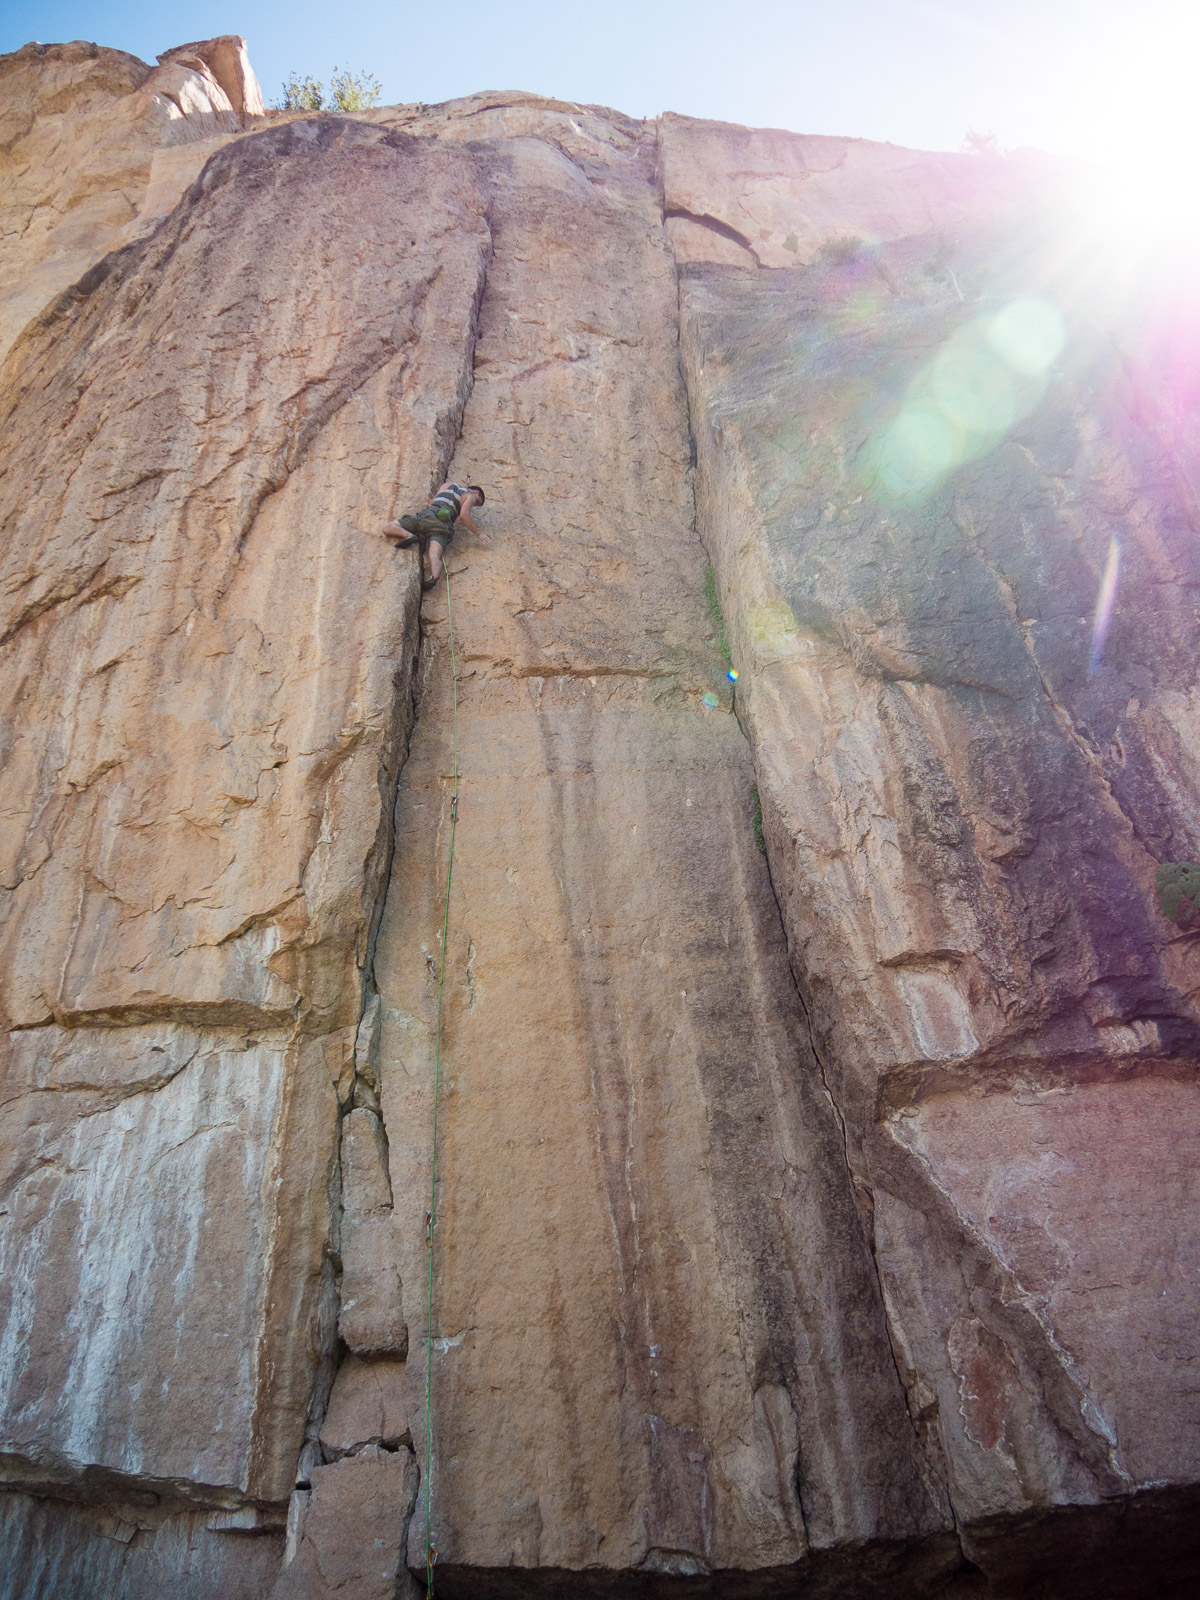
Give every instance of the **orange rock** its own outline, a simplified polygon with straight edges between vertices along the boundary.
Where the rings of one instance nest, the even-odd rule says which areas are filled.
[[[30,44],[0,59],[0,137],[5,146],[5,180],[0,192],[0,360],[24,326],[48,301],[82,277],[104,254],[149,231],[172,209],[211,154],[243,130],[242,114],[254,115],[253,73],[236,108],[194,46],[190,64],[174,63],[154,68],[125,53],[78,41],[59,45]],[[223,64],[222,76],[232,89],[235,80]]]
[[[370,922],[387,862],[390,797],[408,725],[418,589],[413,559],[387,549],[376,530],[396,507],[427,493],[468,381],[473,310],[488,238],[474,165],[460,150],[396,145],[384,130],[328,121],[281,127],[222,151],[183,207],[150,243],[103,262],[91,281],[35,319],[5,368],[6,716],[6,1020],[18,1027],[6,1079],[14,1096],[5,1285],[13,1313],[0,1383],[24,1482],[53,1483],[72,1460],[148,1481],[177,1480],[272,1502],[290,1492],[318,1360],[322,1272],[329,1274],[338,1096],[349,1097]],[[277,198],[270,220],[256,200],[266,186]],[[34,1213],[53,1219],[49,1254]]]
[[[514,93],[246,128],[261,106],[240,38],[168,50],[157,68],[87,45],[29,47],[0,63],[14,180],[3,199],[8,355],[0,377],[2,873],[0,1128],[0,1511],[20,1592],[48,1546],[58,1592],[166,1593],[186,1575],[197,1600],[408,1593],[425,1565],[426,1504],[447,1592],[770,1593],[1039,1593],[1062,1580],[1123,1598],[1162,1592],[1187,1568],[1194,1479],[1193,946],[1153,906],[1156,859],[1192,859],[1195,633],[1186,339],[1173,324],[1163,383],[1122,310],[1065,267],[1044,209],[1059,169],[613,112]],[[456,537],[445,584],[421,601],[417,561],[378,536],[447,474],[484,483],[489,549]],[[1100,662],[1093,617],[1103,587],[1121,596]],[[441,1070],[436,1192],[431,1167],[435,1056]]]

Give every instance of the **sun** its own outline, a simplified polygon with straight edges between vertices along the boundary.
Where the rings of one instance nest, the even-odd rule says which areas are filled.
[[[1097,7],[1095,29],[1080,40],[1080,64],[1071,141],[1091,169],[1083,188],[1083,202],[1098,226],[1200,243],[1200,96],[1196,93],[1200,59],[1200,6],[1193,0],[1144,0],[1139,4]]]

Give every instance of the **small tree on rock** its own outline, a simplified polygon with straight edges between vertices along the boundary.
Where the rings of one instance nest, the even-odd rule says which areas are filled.
[[[323,83],[308,76],[302,78],[292,72],[283,84],[283,98],[280,109],[291,111],[320,111],[325,105]]]
[[[346,67],[340,70],[335,68],[331,77],[331,104],[334,109],[347,113],[362,111],[377,105],[382,88],[377,79],[365,71],[353,73]]]
[[[323,81],[293,73],[283,83],[283,97],[280,110],[314,112],[324,110],[352,113],[371,109],[378,101],[382,90],[378,80],[366,72],[352,72],[348,66],[332,71],[328,97]]]

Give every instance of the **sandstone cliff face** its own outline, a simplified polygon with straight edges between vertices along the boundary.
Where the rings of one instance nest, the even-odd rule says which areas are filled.
[[[1187,486],[1189,439],[1162,427],[1163,374],[1131,370],[1134,328],[1091,294],[1057,239],[1027,243],[1006,262],[993,235],[963,250],[963,274],[991,268],[986,299],[913,289],[911,252],[885,255],[868,321],[846,304],[861,265],[781,282],[696,276],[684,288],[701,464],[701,524],[727,579],[735,651],[749,669],[743,695],[789,944],[851,1135],[851,1163],[873,1195],[878,1259],[912,1392],[934,1405],[955,1507],[977,1517],[1186,1475],[1198,1426],[1188,1374],[1197,1346],[1176,1273],[1196,1252],[1190,1153],[1196,1137],[1195,945],[1157,911],[1155,864],[1191,850],[1198,795],[1188,745],[1194,676],[1196,557]],[[1057,306],[1052,371],[1038,372],[1027,415],[922,494],[898,494],[882,449],[895,411],[950,349],[979,390],[1004,378],[996,315],[1007,303],[1034,318]],[[1101,659],[1093,649],[1097,598],[1116,559],[1122,598]],[[1135,1241],[1158,1238],[1148,1261]]]
[[[228,36],[166,53],[156,69],[127,54],[83,42],[46,46],[33,44],[0,59],[0,169],[4,186],[4,226],[0,234],[0,356],[53,295],[75,282],[109,250],[157,225],[176,203],[211,154],[263,110],[261,95],[240,37]]]
[[[474,171],[452,151],[399,149],[389,135],[348,123],[292,125],[224,151],[155,240],[117,255],[46,311],[11,357],[6,436],[7,876],[5,1010],[11,1038],[6,1148],[6,1446],[21,1480],[65,1482],[82,1466],[226,1503],[287,1501],[318,1357],[317,1307],[330,1253],[339,1100],[352,1091],[364,959],[386,859],[391,797],[408,717],[416,616],[412,573],[361,531],[386,515],[398,476],[418,498],[446,455],[463,399],[486,235]],[[394,225],[421,207],[421,238]],[[250,193],[273,194],[276,209],[244,204]],[[324,245],[330,226],[347,242],[340,253]],[[115,1413],[107,1402],[115,1384],[128,1399]]]
[[[1194,434],[1154,329],[1065,252],[1052,170],[611,112],[511,95],[266,126],[239,40],[168,51],[158,70],[93,46],[31,47],[1,62],[14,172],[2,443],[5,881],[0,1381],[0,1595],[163,1594],[302,1600],[414,1593],[435,1544],[438,1593],[1185,1594],[1196,1573],[1187,1527],[1196,1472],[1195,947],[1154,906],[1155,865],[1195,854]],[[492,549],[456,540],[446,587],[420,600],[417,565],[376,533],[448,472],[486,484]],[[437,1192],[429,1213],[438,974],[444,962]],[[730,690],[704,588],[711,561],[739,682]],[[1101,650],[1097,595],[1116,580],[1119,600]],[[81,141],[107,154],[79,177]]]

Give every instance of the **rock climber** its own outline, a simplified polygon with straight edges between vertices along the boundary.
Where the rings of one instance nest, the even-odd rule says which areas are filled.
[[[423,556],[428,548],[431,577],[422,580],[422,590],[430,590],[435,586],[442,572],[445,552],[454,537],[455,524],[459,523],[485,545],[491,545],[491,537],[477,528],[471,517],[472,508],[485,504],[485,490],[473,484],[464,485],[448,481],[440,486],[430,503],[422,510],[385,524],[382,533],[394,541],[397,548],[419,547]]]

